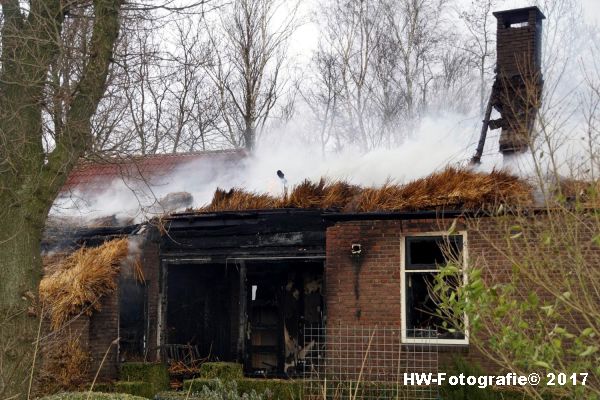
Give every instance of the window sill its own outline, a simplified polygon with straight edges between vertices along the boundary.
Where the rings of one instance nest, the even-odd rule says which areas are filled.
[[[469,343],[457,344],[452,344],[440,342],[428,344],[426,343],[402,343],[401,348],[402,351],[414,351],[429,352],[433,349],[438,352],[443,353],[469,353]]]

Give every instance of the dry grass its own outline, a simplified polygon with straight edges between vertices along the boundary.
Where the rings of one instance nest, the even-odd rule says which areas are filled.
[[[518,178],[503,171],[493,171],[489,173],[479,173],[464,169],[449,167],[441,171],[403,185],[394,184],[389,182],[379,188],[361,188],[343,181],[329,182],[323,178],[318,182],[305,181],[294,187],[287,198],[279,198],[264,194],[249,192],[236,188],[226,191],[218,188],[210,205],[200,209],[201,212],[236,211],[256,209],[301,208],[334,209],[347,212],[403,211],[431,210],[440,208],[455,209],[478,209],[487,205],[502,203],[517,205],[530,205],[533,201],[532,190],[530,186]]]
[[[115,279],[119,272],[119,263],[128,255],[128,242],[126,238],[109,241],[98,247],[92,248],[82,248],[60,260],[54,260],[55,265],[50,265],[47,270],[54,271],[42,279],[39,290],[41,299],[45,309],[49,310],[51,327],[55,330],[59,328],[71,317],[80,313],[91,315],[92,311],[99,310],[99,300],[103,295],[113,292],[116,288]]]
[[[68,335],[53,343],[51,347],[44,352],[45,361],[42,370],[40,379],[45,393],[52,393],[61,390],[71,390],[79,388],[88,378],[88,373],[90,365],[90,354],[84,350],[78,337],[72,337]]]
[[[143,270],[143,265],[142,267],[141,261],[138,256],[132,264],[133,268],[133,275],[135,280],[142,285],[146,283],[145,278]]]

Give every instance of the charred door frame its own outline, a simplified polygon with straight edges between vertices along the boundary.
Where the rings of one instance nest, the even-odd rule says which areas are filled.
[[[225,261],[226,269],[230,261],[238,266],[240,274],[239,281],[239,324],[237,345],[238,357],[245,366],[247,361],[246,346],[246,337],[248,318],[247,310],[248,310],[246,285],[247,281],[247,269],[246,262],[263,261],[307,260],[318,260],[322,261],[323,267],[323,288],[321,294],[325,300],[325,290],[326,284],[325,280],[326,254],[312,254],[314,255],[296,256],[237,256],[227,257]],[[323,311],[323,324],[326,319],[326,308]],[[325,308],[326,301],[323,302]]]
[[[166,343],[165,341],[167,337],[166,331],[167,325],[168,289],[168,270],[170,265],[195,264],[201,265],[206,264],[210,264],[213,260],[209,257],[187,257],[183,258],[179,257],[164,257],[160,259],[160,275],[159,273],[160,286],[158,306],[157,315],[158,313],[157,334],[157,359],[163,361],[161,350],[165,347]]]

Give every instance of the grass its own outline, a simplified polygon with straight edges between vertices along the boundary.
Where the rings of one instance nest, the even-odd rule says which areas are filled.
[[[148,400],[143,397],[120,393],[102,393],[94,392],[89,398],[93,400]],[[88,400],[88,393],[84,392],[66,392],[43,397],[39,400]]]

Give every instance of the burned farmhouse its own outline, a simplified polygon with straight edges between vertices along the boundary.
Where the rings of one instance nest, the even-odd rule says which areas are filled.
[[[53,252],[66,254],[81,246],[79,255],[66,257],[82,263],[87,253],[100,248],[98,255],[114,273],[114,290],[105,290],[99,298],[87,298],[80,306],[99,305],[67,326],[89,350],[94,364],[101,369],[103,379],[115,378],[119,363],[126,361],[163,361],[177,368],[208,360],[241,362],[248,377],[300,377],[317,344],[341,326],[397,328],[397,332],[387,339],[387,346],[424,343],[423,334],[434,335],[436,341],[450,352],[468,349],[467,333],[448,331],[432,313],[436,306],[427,289],[447,254],[443,250],[448,243],[457,257],[489,257],[491,252],[478,232],[470,232],[462,218],[471,212],[503,204],[532,205],[531,187],[514,176],[501,172],[481,173],[449,168],[405,185],[386,185],[380,188],[362,188],[343,182],[304,182],[291,188],[287,196],[262,195],[237,189],[216,192],[211,203],[201,209],[166,214],[146,222],[120,226],[84,227],[64,234],[49,231],[48,237],[61,237],[62,250],[54,242]],[[121,238],[129,239],[128,252],[117,257],[101,255]],[[59,279],[61,261],[49,270],[45,282]],[[453,223],[457,232],[446,236]],[[96,280],[78,286],[98,285]],[[77,311],[68,313],[72,317],[79,315]]]
[[[115,187],[117,180],[143,200],[143,188],[151,188],[152,195],[136,215],[118,212],[119,205],[128,203],[110,190],[101,200],[117,206],[113,215],[93,215],[82,222],[55,214],[47,226],[45,243],[46,269],[41,300],[68,296],[72,303],[61,305],[49,302],[49,329],[59,330],[68,338],[74,338],[90,357],[89,371],[100,370],[100,379],[115,379],[119,365],[127,361],[157,361],[169,364],[172,374],[188,372],[203,361],[232,361],[242,364],[245,375],[253,377],[304,377],[308,369],[322,366],[324,351],[344,355],[330,359],[338,374],[355,379],[358,373],[380,381],[394,381],[402,367],[394,357],[407,349],[421,351],[435,341],[435,352],[411,361],[412,365],[443,362],[455,354],[484,362],[480,353],[469,346],[469,329],[453,329],[442,323],[429,290],[442,266],[452,260],[462,272],[471,262],[491,262],[495,275],[507,276],[513,266],[498,252],[512,225],[499,217],[516,207],[530,211],[532,222],[538,218],[534,190],[528,183],[502,170],[485,173],[468,169],[448,167],[412,182],[371,188],[334,180],[304,181],[289,188],[283,171],[274,169],[275,193],[256,193],[239,188],[217,189],[218,168],[235,170],[247,154],[235,150],[188,154],[156,155],[105,163],[83,163],[72,173],[57,204],[78,205]],[[542,83],[540,65],[541,11],[535,7],[494,13],[498,20],[498,58],[497,73],[474,162],[480,161],[488,128],[501,128],[500,151],[506,154],[523,151],[530,139]],[[359,342],[356,335],[362,329],[374,329],[367,344],[377,357],[364,371],[362,357],[352,355]],[[160,190],[174,170],[193,177],[196,188],[181,186],[179,191],[162,194]],[[204,206],[196,205],[190,192],[211,191],[212,201]],[[491,120],[492,109],[501,113],[499,119]],[[76,269],[90,273],[74,275]]]

